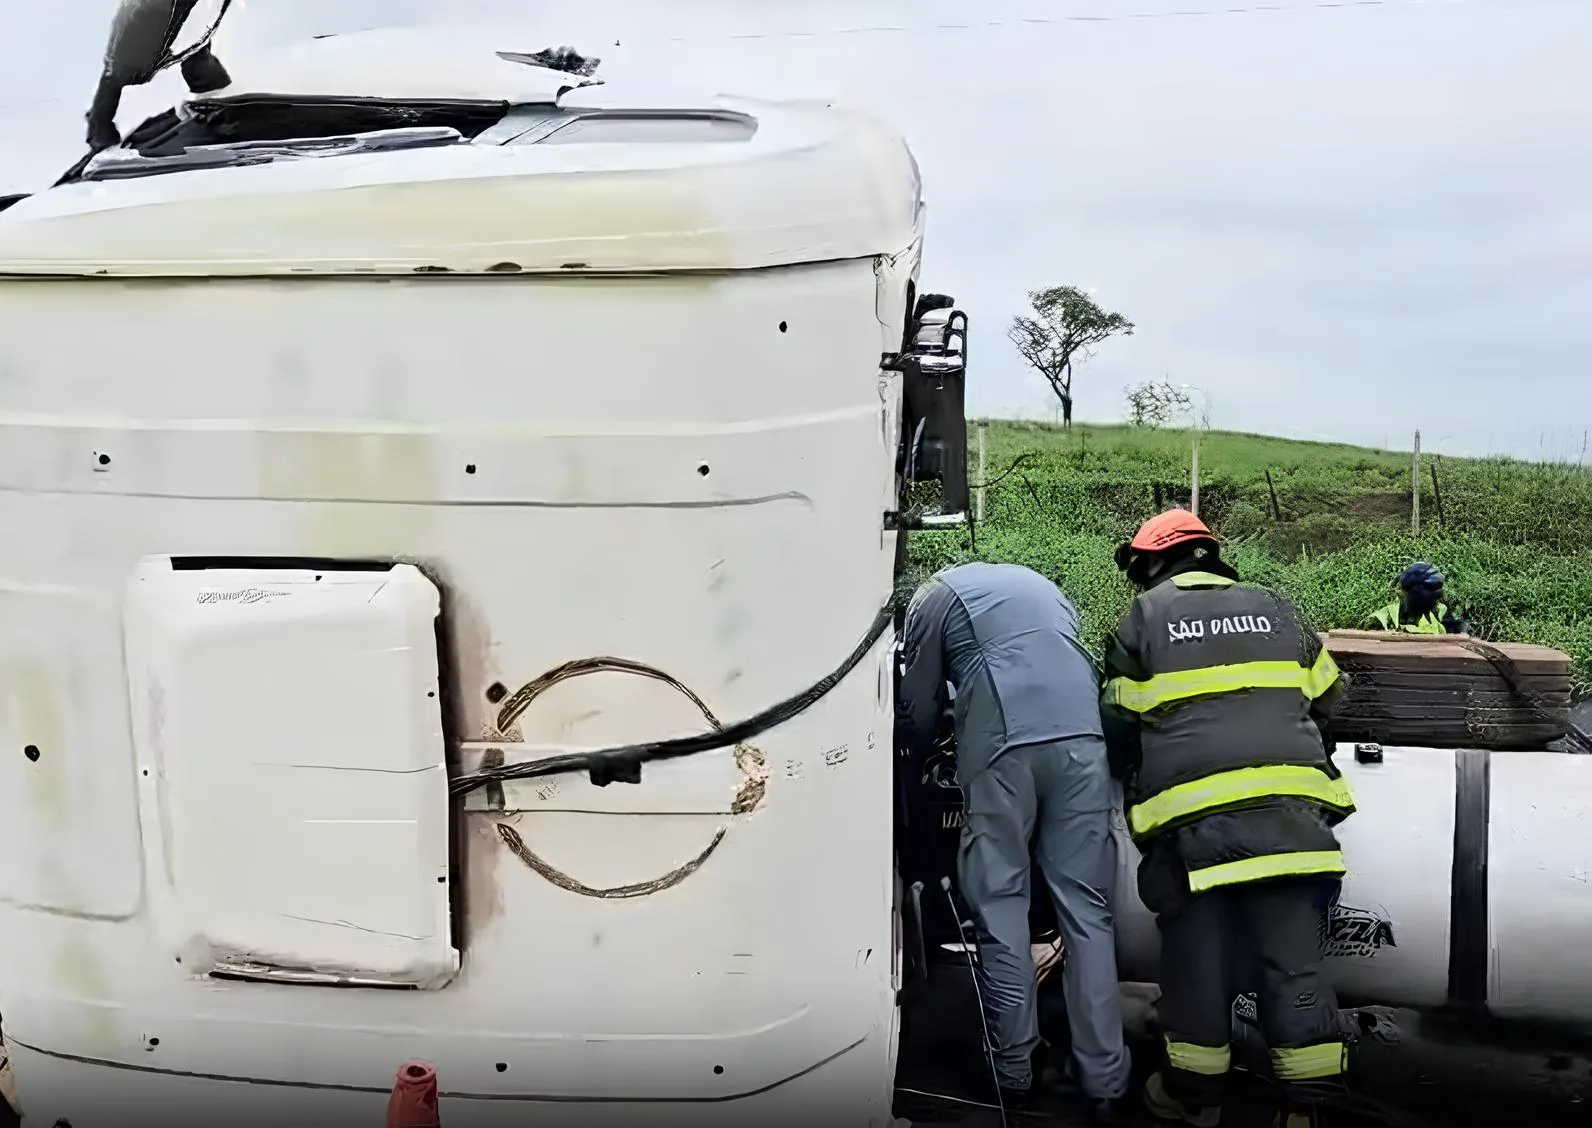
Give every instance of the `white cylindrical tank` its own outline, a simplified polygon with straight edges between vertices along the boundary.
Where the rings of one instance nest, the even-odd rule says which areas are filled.
[[[1350,869],[1329,926],[1327,969],[1342,999],[1424,1009],[1451,1005],[1503,1018],[1569,1024],[1592,1030],[1592,990],[1585,944],[1592,934],[1592,757],[1546,752],[1504,752],[1365,746],[1340,749],[1337,760],[1354,788],[1358,810],[1338,831]],[[1118,815],[1120,870],[1115,904],[1121,976],[1128,981],[1158,978],[1159,936],[1153,919],[1137,897],[1136,870],[1139,858]]]

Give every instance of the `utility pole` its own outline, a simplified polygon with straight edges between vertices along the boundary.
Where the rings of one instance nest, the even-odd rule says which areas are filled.
[[[1420,503],[1421,487],[1420,466],[1421,456],[1420,433],[1417,429],[1414,438],[1414,445],[1412,471],[1412,537],[1418,537],[1420,532]]]
[[[1180,390],[1196,393],[1201,397],[1203,408],[1198,414],[1194,414],[1191,401],[1184,399],[1190,410],[1192,427],[1191,458],[1191,511],[1196,518],[1199,514],[1199,435],[1201,430],[1209,427],[1211,408],[1211,400],[1208,392],[1198,386],[1185,383],[1177,386]]]

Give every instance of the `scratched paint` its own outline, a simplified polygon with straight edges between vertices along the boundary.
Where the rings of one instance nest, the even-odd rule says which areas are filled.
[[[724,726],[704,699],[673,675],[647,663],[616,657],[597,657],[566,662],[528,682],[502,700],[493,727],[500,731],[525,719],[534,723],[533,706],[558,685],[593,675],[619,673],[663,684],[691,703],[713,731]],[[547,882],[579,896],[610,900],[646,897],[674,888],[702,868],[725,840],[732,824],[721,825],[698,853],[672,869],[648,879],[607,886],[590,885],[547,860],[529,847],[511,823],[499,823],[496,829],[506,849]],[[742,777],[729,808],[732,820],[753,814],[764,804],[770,775],[765,754],[753,745],[741,744],[734,747],[734,763]],[[561,737],[571,737],[578,722],[600,716],[605,710],[596,707],[572,715],[566,714],[552,726]],[[501,811],[505,807],[502,785],[488,787],[488,806]],[[533,792],[546,803],[557,793],[556,776],[551,782],[534,787]],[[482,756],[481,767],[497,766],[505,760],[501,749],[488,749]],[[637,786],[646,787],[645,768],[642,780]]]

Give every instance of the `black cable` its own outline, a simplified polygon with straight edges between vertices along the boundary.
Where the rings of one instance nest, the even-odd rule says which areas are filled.
[[[747,719],[718,729],[690,736],[616,747],[597,751],[557,755],[531,761],[487,767],[455,777],[450,784],[450,793],[461,796],[489,784],[583,771],[592,773],[595,780],[633,779],[643,763],[677,758],[741,744],[795,717],[822,699],[851,673],[892,625],[897,605],[894,598],[881,608],[865,635],[839,667],[807,689]]]

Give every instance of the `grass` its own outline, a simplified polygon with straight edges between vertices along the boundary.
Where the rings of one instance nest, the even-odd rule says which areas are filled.
[[[1411,454],[1211,431],[1200,436],[1201,514],[1226,542],[1225,553],[1247,579],[1286,591],[1319,630],[1365,626],[1366,615],[1389,600],[1392,579],[1411,559],[1429,560],[1445,570],[1451,596],[1487,639],[1548,644],[1568,652],[1574,660],[1578,695],[1592,695],[1592,469],[1504,460],[1422,459],[1421,535],[1411,535]],[[986,518],[973,545],[965,532],[918,532],[911,539],[912,582],[947,564],[977,559],[1022,563],[1054,579],[1078,607],[1089,643],[1098,645],[1119,620],[1133,594],[1112,563],[1113,550],[1156,508],[1189,504],[1190,433],[1151,430],[1077,424],[1069,433],[1049,424],[993,420],[987,424]]]

